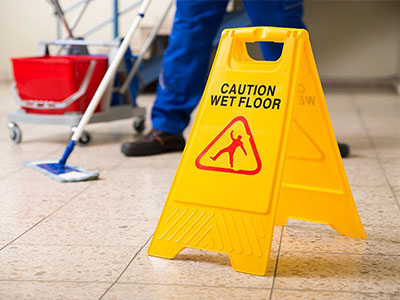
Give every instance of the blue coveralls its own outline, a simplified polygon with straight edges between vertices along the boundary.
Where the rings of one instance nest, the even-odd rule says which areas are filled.
[[[163,69],[160,74],[157,90],[156,100],[152,110],[152,128],[173,134],[181,133],[189,123],[191,113],[198,103],[200,99],[205,85],[210,56],[212,48],[212,42],[221,23],[229,0],[177,0],[177,7],[172,31],[169,40],[169,45],[164,56]],[[303,14],[303,5],[302,0],[280,1],[242,0],[253,26],[264,26],[305,28],[302,18]],[[279,58],[282,48],[282,44],[268,43],[260,43],[264,59],[275,60]]]

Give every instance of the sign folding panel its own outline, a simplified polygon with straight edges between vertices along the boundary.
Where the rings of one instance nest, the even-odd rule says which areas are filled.
[[[271,248],[274,225],[285,225],[289,218],[327,224],[343,235],[361,238],[366,238],[352,195],[342,162],[330,120],[311,48],[307,31],[300,29],[261,27],[227,29],[222,34],[219,46],[194,124],[163,211],[148,251],[149,255],[172,258],[186,247],[215,251],[229,255],[234,270],[259,275],[265,275]],[[283,43],[282,56],[276,61],[255,61],[247,53],[246,42],[269,41]]]

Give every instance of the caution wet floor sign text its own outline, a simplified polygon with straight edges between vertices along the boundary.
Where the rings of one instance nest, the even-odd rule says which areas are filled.
[[[330,121],[306,30],[263,27],[224,30],[218,50],[199,108],[196,118],[162,214],[147,254],[171,259],[186,247],[197,248],[228,254],[233,268],[237,271],[260,275],[266,272],[271,245],[274,225],[285,225],[289,218],[328,224],[341,234],[365,239],[365,233],[359,217],[344,170]],[[276,61],[255,61],[248,55],[245,43],[257,41],[272,41],[284,44],[281,57]]]

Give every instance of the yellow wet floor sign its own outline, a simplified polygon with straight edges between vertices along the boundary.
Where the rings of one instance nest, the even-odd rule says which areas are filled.
[[[234,270],[259,275],[265,275],[270,253],[274,224],[285,225],[289,218],[328,224],[341,234],[359,238],[366,237],[350,190],[328,113],[308,36],[306,30],[263,27],[224,30],[194,124],[163,211],[148,251],[149,255],[172,258],[186,247],[215,251],[229,255]],[[276,61],[254,61],[247,53],[246,42],[269,41],[283,43],[282,56]]]

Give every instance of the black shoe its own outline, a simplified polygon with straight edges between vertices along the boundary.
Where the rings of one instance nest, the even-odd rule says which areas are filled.
[[[338,145],[341,157],[344,158],[348,156],[350,152],[350,148],[347,144],[341,143],[338,142]]]
[[[183,151],[185,144],[185,140],[182,134],[169,134],[159,130],[153,129],[148,133],[144,136],[133,142],[123,143],[121,150],[126,156],[145,156],[177,151]]]

